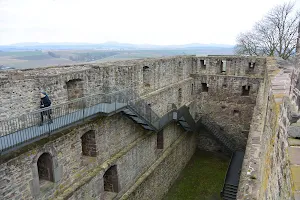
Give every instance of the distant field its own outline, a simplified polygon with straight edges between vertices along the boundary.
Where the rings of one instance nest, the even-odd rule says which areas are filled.
[[[39,51],[12,51],[6,52],[0,51],[0,65],[21,69],[60,65],[80,63],[93,62],[98,62],[120,60],[145,58],[160,57],[180,55],[192,55],[225,54],[227,55],[232,54],[232,49],[224,48],[202,48],[200,49],[194,49],[154,50],[124,50],[120,51],[100,50],[53,50],[45,51],[47,50]]]
[[[5,56],[13,56],[17,57],[32,56],[42,55],[46,54],[41,51],[16,51],[14,52],[0,52],[0,57]]]
[[[52,59],[54,58],[50,56],[45,54],[40,54],[42,55],[32,55],[19,57],[15,57],[15,59],[26,60],[30,61],[31,60],[43,60]]]

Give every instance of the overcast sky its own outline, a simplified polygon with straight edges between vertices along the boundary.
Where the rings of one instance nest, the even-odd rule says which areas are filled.
[[[0,45],[10,44],[24,42],[78,42],[99,43],[109,41],[114,41],[141,44],[175,44],[198,43],[211,44],[209,43],[228,44],[235,44],[235,39],[239,32],[251,29],[254,23],[260,19],[274,6],[281,3],[286,2],[286,0],[147,0],[149,1],[141,0],[0,0]],[[300,8],[300,0],[297,0],[297,8]]]

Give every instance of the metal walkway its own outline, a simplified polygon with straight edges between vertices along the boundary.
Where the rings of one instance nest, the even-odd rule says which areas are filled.
[[[223,189],[221,193],[221,195],[222,199],[227,200],[235,200],[238,191],[238,187],[239,183],[240,175],[241,170],[244,157],[244,152],[234,152],[232,155],[229,167],[227,171],[226,177],[224,183]]]
[[[160,118],[145,101],[138,96],[132,89],[127,89],[107,94],[98,94],[86,97],[44,109],[40,109],[0,123],[0,155],[5,154],[9,152],[20,148],[24,146],[54,134],[62,129],[84,121],[89,118],[101,115],[108,116],[121,112],[136,123],[140,124],[145,129],[157,132],[163,129],[168,124],[173,121],[178,122],[186,131],[197,132],[203,127],[210,131],[215,139],[222,143],[230,152],[234,152],[236,146],[226,135],[217,124],[214,123],[206,117],[201,118],[198,122],[195,122],[191,115],[187,106],[183,106],[178,109],[173,103],[173,109]],[[53,123],[40,125],[41,112],[50,112],[51,109],[52,115]]]
[[[44,124],[41,126],[37,124],[32,126],[1,137],[0,138],[0,150],[2,151],[18,145],[24,142],[35,138],[40,137],[72,124],[85,119],[96,114],[100,114],[101,113],[105,114],[109,114],[114,112],[128,105],[124,103],[116,103],[111,104],[107,103],[102,103],[97,105],[70,113],[57,118],[53,119],[53,123],[49,124]]]

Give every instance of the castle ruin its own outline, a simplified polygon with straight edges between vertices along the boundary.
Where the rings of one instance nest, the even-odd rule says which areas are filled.
[[[140,199],[161,199],[166,193],[197,148],[212,151],[220,151],[230,155],[235,152],[245,152],[241,168],[238,187],[230,189],[236,190],[236,199],[300,199],[299,159],[300,131],[299,120],[300,96],[300,54],[295,65],[279,65],[275,58],[268,57],[230,56],[179,56],[175,57],[112,62],[97,64],[85,64],[35,69],[4,71],[0,72],[0,199]],[[47,91],[53,103],[51,108],[53,123],[46,123],[40,126],[39,91]],[[226,197],[226,187],[223,193]]]

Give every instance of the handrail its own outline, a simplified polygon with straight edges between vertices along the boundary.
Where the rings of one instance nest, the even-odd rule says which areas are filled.
[[[162,123],[164,124],[172,120],[173,120],[173,115],[170,111],[166,116],[159,117],[144,99],[140,98],[139,94],[132,88],[123,88],[122,90],[118,90],[118,88],[114,87],[114,91],[107,94],[103,93],[100,93],[84,97],[69,101],[49,107],[37,110],[0,122],[0,153],[15,146],[45,135],[49,135],[53,132],[57,130],[70,125],[76,122],[83,121],[87,118],[99,113],[113,114],[122,110],[125,108],[130,108],[143,120],[150,126],[151,126],[157,131],[161,130]],[[221,138],[217,133],[211,133],[219,140],[224,143],[227,148],[231,148],[235,147],[234,141],[230,141],[223,133]],[[47,125],[37,126],[40,123],[42,114],[46,118],[50,112],[54,122]],[[215,128],[218,132],[222,131],[218,125],[214,123],[206,116],[202,116],[200,120],[207,125],[205,122],[206,121]],[[189,122],[191,129],[196,130],[196,123],[191,116],[181,113],[186,117]],[[172,110],[177,110],[176,105],[172,104]]]
[[[57,130],[70,125],[76,122],[83,121],[88,117],[93,116],[99,113],[112,114],[121,110],[128,106],[134,109],[137,114],[138,114],[146,121],[157,129],[156,125],[160,118],[151,108],[139,95],[133,88],[129,87],[119,90],[115,87],[110,89],[116,90],[107,94],[103,93],[100,93],[76,99],[52,106],[32,111],[22,115],[8,119],[4,121],[0,121],[0,153],[7,150],[24,143],[28,141],[31,141],[36,138],[48,135]],[[48,113],[51,113],[51,117],[54,123],[45,124],[41,124],[41,126],[37,126],[41,121],[42,116],[48,120]],[[51,120],[47,121],[51,123]]]
[[[19,118],[23,115],[27,115],[31,113],[41,113],[42,111],[46,111],[54,108],[73,103],[76,103],[85,99],[86,99],[100,95],[110,95],[114,94],[119,93],[124,90],[124,91],[127,90],[132,89],[129,87],[127,87],[122,90],[118,91],[114,91],[109,93],[97,93],[92,95],[81,97],[75,99],[69,100],[63,103],[52,105],[50,107],[44,108],[40,108],[33,110],[28,111],[26,114],[22,114],[19,116],[12,117],[4,120],[2,121],[0,121],[0,123],[2,122],[9,121],[14,119]],[[26,109],[25,112],[27,111]]]
[[[204,126],[206,123],[211,125],[218,130],[218,133],[220,132],[224,132],[225,131],[221,129],[220,125],[219,125],[210,118],[208,114],[204,114],[206,115],[201,116],[199,120]],[[235,150],[231,148],[236,148],[237,146],[234,140],[230,140],[226,135],[226,134],[215,134],[212,130],[212,134],[219,140],[223,140],[217,135],[219,135],[224,138],[224,139],[225,140],[220,142],[225,142],[228,144],[223,144],[228,148],[230,148],[230,151],[231,150]]]

